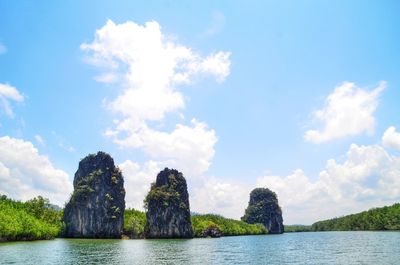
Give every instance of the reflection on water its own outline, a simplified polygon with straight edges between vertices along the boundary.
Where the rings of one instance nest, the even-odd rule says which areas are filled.
[[[166,240],[102,240],[80,239],[59,239],[48,241],[0,243],[0,264],[139,264],[280,264],[400,264],[400,232],[321,232],[319,233],[297,233],[278,235],[228,237],[216,239]]]

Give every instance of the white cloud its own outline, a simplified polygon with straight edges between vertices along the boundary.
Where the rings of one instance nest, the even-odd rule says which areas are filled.
[[[177,123],[171,131],[162,130],[167,114],[175,114],[183,123],[184,119],[182,111],[185,107],[185,97],[179,89],[182,85],[189,85],[207,76],[213,76],[217,82],[223,82],[230,73],[230,52],[220,51],[204,56],[170,38],[162,33],[160,25],[156,21],[148,22],[143,26],[130,21],[122,24],[116,24],[110,20],[104,26],[96,31],[94,42],[82,44],[81,49],[88,52],[87,62],[105,71],[94,79],[100,82],[112,83],[121,90],[115,99],[103,102],[107,108],[119,116],[112,127],[105,131],[104,136],[111,138],[119,147],[140,149],[152,159],[142,165],[129,160],[119,164],[124,174],[127,190],[126,199],[128,207],[142,208],[144,198],[159,171],[165,167],[175,168],[182,172],[188,181],[189,190],[196,190],[189,200],[197,202],[208,186],[203,182],[203,175],[208,169],[214,154],[214,146],[217,141],[215,130],[208,128],[206,123],[191,119],[190,124]],[[202,208],[198,210],[215,211],[210,207]],[[226,186],[218,184],[216,188],[221,189]],[[229,194],[229,190],[217,192]]]
[[[382,139],[382,142],[385,147],[387,147],[400,151],[400,133],[396,132],[396,128],[394,126],[390,126],[385,132]]]
[[[11,106],[10,101],[18,102],[22,102],[24,99],[23,95],[14,87],[8,84],[0,84],[0,107],[8,117],[13,118],[14,116],[13,110],[12,110]]]
[[[365,132],[371,135],[374,131],[376,122],[373,115],[378,105],[378,100],[380,93],[384,90],[386,83],[382,82],[376,88],[371,91],[364,90],[356,86],[354,83],[345,82],[337,87],[335,89],[326,99],[324,108],[321,109],[313,113],[314,118],[322,122],[324,127],[320,130],[307,130],[304,136],[305,140],[316,144],[336,139],[359,134]]]
[[[347,154],[346,159],[342,164],[333,159],[328,160],[326,166],[325,170],[321,171],[317,180],[312,181],[306,176],[302,170],[297,170],[291,175],[286,177],[274,176],[266,176],[258,178],[257,182],[257,186],[266,186],[273,190],[278,194],[279,200],[283,208],[285,223],[311,223],[319,220],[356,212],[374,207],[386,205],[396,202],[400,199],[400,158],[392,156],[388,153],[380,146],[359,146],[352,143]]]
[[[6,53],[7,51],[7,49],[5,45],[0,42],[0,55]]]
[[[202,213],[215,213],[230,218],[238,219],[243,216],[246,207],[249,200],[249,196],[251,189],[249,186],[237,183],[237,184],[219,180],[213,177],[204,177],[202,180],[202,184],[192,189],[194,191],[190,195],[190,201],[191,211]]]
[[[69,197],[72,190],[72,184],[66,172],[54,167],[50,161],[46,156],[40,155],[38,151],[31,142],[5,136],[0,138],[0,193],[5,194],[13,198],[23,200],[27,200],[40,195],[49,198],[51,202],[59,205],[63,205]]]
[[[111,138],[118,145],[125,148],[140,148],[153,159],[180,169],[188,176],[199,176],[207,170],[214,155],[214,146],[217,140],[214,130],[208,128],[204,122],[199,122],[192,118],[191,125],[177,124],[171,132],[163,131],[154,126],[155,122],[161,123],[165,120],[168,113],[180,115],[180,111],[185,107],[185,96],[177,89],[182,85],[193,83],[197,77],[208,75],[215,77],[218,82],[223,82],[230,72],[230,52],[219,51],[204,57],[191,49],[178,43],[162,33],[160,25],[156,21],[148,22],[143,26],[130,21],[120,24],[116,24],[110,20],[104,26],[96,31],[95,38],[92,43],[85,43],[81,45],[81,49],[88,52],[87,62],[92,64],[104,70],[103,74],[95,78],[101,82],[115,83],[123,89],[114,100],[106,101],[106,106],[121,118],[114,120],[114,126],[105,131],[104,135]]]
[[[121,24],[116,24],[109,20],[104,27],[96,31],[95,40],[90,44],[82,44],[81,48],[89,53],[88,62],[107,70],[100,80],[105,81],[110,80],[114,82],[118,78],[125,90],[110,105],[111,109],[130,118],[136,123],[147,120],[161,120],[167,112],[174,111],[184,107],[183,95],[177,90],[177,85],[192,82],[191,78],[200,73],[207,73],[213,75],[219,80],[224,80],[229,74],[230,63],[229,59],[230,53],[221,51],[203,58],[189,48],[174,42],[162,34],[160,26],[157,22],[147,22],[144,27],[131,21]]]
[[[126,191],[126,195],[125,199],[127,207],[132,207],[136,209],[143,210],[143,201],[148,192],[150,188],[150,184],[156,180],[156,177],[162,168],[160,164],[154,161],[149,161],[142,167],[137,163],[130,160],[126,160],[126,161],[120,164],[119,166],[123,173],[124,179],[124,184]]]
[[[125,147],[142,148],[146,154],[159,161],[168,162],[169,166],[178,168],[190,177],[199,176],[207,170],[214,155],[214,146],[217,140],[214,130],[207,129],[207,124],[191,120],[192,125],[191,127],[180,124],[177,124],[174,130],[169,133],[158,131],[145,126],[141,130],[140,134],[133,134],[125,139],[115,141],[120,145]]]

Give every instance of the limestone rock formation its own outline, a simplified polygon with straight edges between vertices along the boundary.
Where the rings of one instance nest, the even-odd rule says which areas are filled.
[[[186,181],[182,174],[176,170],[166,168],[157,175],[156,182],[152,184],[151,188],[145,200],[145,205],[147,209],[146,216],[147,216],[146,233],[146,238],[193,238],[193,233],[190,213],[189,198]]]
[[[245,215],[241,218],[241,220],[250,224],[260,223],[264,225],[267,229],[269,234],[280,234],[284,232],[282,213],[281,209],[279,206],[277,197],[275,193],[267,188],[255,188],[250,194],[250,200],[247,208],[245,211]]]
[[[121,171],[114,165],[114,161],[110,155],[103,152],[89,155],[80,161],[78,170],[75,174],[73,185],[74,185],[74,190],[70,200],[65,207],[63,219],[66,225],[64,233],[65,237],[86,238],[120,238],[122,233],[124,217],[125,203],[125,199],[124,180]]]

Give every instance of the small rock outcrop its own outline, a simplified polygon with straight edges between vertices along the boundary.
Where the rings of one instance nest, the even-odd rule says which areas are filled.
[[[201,236],[204,237],[218,238],[222,236],[222,233],[218,226],[214,225],[212,225],[203,230]]]
[[[241,220],[250,224],[260,223],[264,225],[267,229],[269,234],[280,234],[284,232],[282,213],[281,209],[279,206],[277,196],[275,193],[267,188],[255,188],[250,194],[250,200],[247,209],[245,210],[245,214],[241,219]]]
[[[193,232],[190,211],[189,198],[186,181],[182,174],[176,170],[166,168],[157,175],[156,182],[151,185],[151,189],[146,197],[145,202],[147,222],[145,232],[147,238],[193,238]]]
[[[64,213],[65,230],[63,234],[65,237],[84,238],[120,238],[122,233],[124,219],[125,201],[125,197],[124,180],[121,171],[114,165],[114,161],[110,155],[103,152],[89,155],[80,161],[78,170],[75,174],[73,185],[74,189],[73,193],[65,208]]]

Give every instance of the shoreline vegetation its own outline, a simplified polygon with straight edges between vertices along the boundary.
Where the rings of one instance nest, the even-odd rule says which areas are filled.
[[[61,230],[63,229],[63,224],[61,221],[63,215],[63,211],[58,209],[49,203],[49,200],[40,196],[25,202],[16,201],[6,197],[5,195],[0,195],[0,242],[9,241],[24,241],[46,239],[52,239],[59,235]]]
[[[61,236],[64,226],[62,221],[63,209],[50,204],[49,200],[40,196],[24,202],[13,200],[4,195],[0,195],[0,242],[40,240],[53,239]],[[400,230],[400,204],[397,203],[391,206],[386,206],[379,208],[375,208],[355,214],[351,214],[345,216],[317,222],[310,226],[304,225],[285,225],[285,233],[296,232],[339,231],[396,231]],[[267,234],[266,228],[261,224],[248,224],[242,221],[226,218],[222,216],[214,214],[195,214],[191,217],[195,238],[204,237],[203,232],[210,228],[217,228],[220,232],[220,236],[254,235]],[[126,209],[124,215],[123,238],[136,239],[143,239],[146,222],[146,216],[145,212],[133,209]]]

